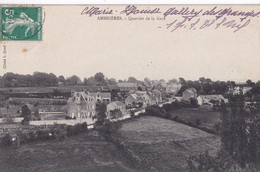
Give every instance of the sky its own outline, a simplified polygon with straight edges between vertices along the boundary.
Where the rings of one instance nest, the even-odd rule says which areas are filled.
[[[259,18],[252,19],[250,24],[235,34],[230,29],[224,28],[217,30],[211,28],[203,30],[189,31],[182,29],[171,32],[164,27],[166,23],[173,20],[167,17],[167,21],[129,21],[127,17],[122,21],[103,21],[97,20],[97,17],[89,17],[86,15],[79,15],[86,6],[44,6],[45,20],[43,26],[43,41],[27,42],[22,41],[18,42],[1,42],[0,47],[0,54],[3,49],[3,45],[6,45],[7,51],[7,69],[0,69],[1,75],[7,72],[12,72],[22,74],[31,74],[36,71],[52,73],[58,76],[63,74],[65,77],[76,75],[82,78],[92,76],[98,72],[103,72],[106,77],[118,79],[126,79],[131,76],[141,80],[147,77],[151,79],[163,79],[167,80],[182,77],[188,80],[196,80],[200,77],[210,78],[213,80],[224,80],[245,81],[249,79],[256,81],[260,80],[260,25]],[[121,5],[112,7],[119,10],[124,8]],[[203,8],[213,8],[207,6]]]

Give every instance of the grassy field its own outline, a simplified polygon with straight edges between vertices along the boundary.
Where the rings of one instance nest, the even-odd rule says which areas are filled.
[[[36,171],[61,171],[59,172],[68,171],[127,171],[131,171],[127,166],[127,161],[118,150],[114,145],[106,142],[103,138],[99,137],[95,131],[88,134],[82,134],[70,137],[63,141],[59,142],[55,140],[47,141],[39,143],[35,143],[25,144],[21,145],[20,148],[10,147],[0,147],[0,171],[12,172],[21,171],[35,172]]]
[[[215,130],[215,124],[219,122],[220,122],[220,113],[218,112],[210,111],[206,111],[200,110],[197,108],[180,108],[182,109],[178,109],[171,112],[170,112],[173,118],[174,117],[178,116],[178,118],[183,120],[186,122],[190,122],[196,124],[196,120],[199,120],[200,122],[200,127],[205,127],[212,130]]]
[[[13,146],[7,147],[0,147],[0,171],[16,172],[17,171],[105,171],[137,171],[141,169],[130,169],[130,159],[111,143],[106,142],[102,137],[98,136],[97,131],[92,131],[87,134],[81,134],[67,138],[63,141],[53,140],[23,144],[18,148]],[[119,131],[119,140],[125,143],[125,146],[141,159],[143,170],[148,171],[180,171],[185,170],[187,164],[186,160],[189,155],[198,154],[207,150],[214,155],[220,146],[220,141],[219,137],[185,125],[161,118],[146,116],[124,122],[123,126]]]
[[[188,156],[194,154],[198,154],[207,150],[209,151],[209,153],[215,154],[218,149],[220,145],[220,139],[219,137],[202,131],[198,129],[187,126],[173,121],[160,118],[147,116],[124,124],[120,131],[120,140],[125,143],[130,150],[131,150],[141,159],[145,169],[149,170],[164,171],[178,171],[185,170],[187,164],[186,160]]]

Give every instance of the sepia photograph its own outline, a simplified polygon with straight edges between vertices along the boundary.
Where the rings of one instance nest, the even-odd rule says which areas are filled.
[[[260,172],[260,9],[260,5],[212,5],[0,5],[0,159],[0,171],[7,172],[83,172],[87,171],[114,172],[150,172]]]

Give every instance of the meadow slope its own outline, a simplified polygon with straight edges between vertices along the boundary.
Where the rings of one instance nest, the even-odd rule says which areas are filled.
[[[164,171],[180,171],[185,170],[187,164],[186,160],[189,155],[198,154],[205,151],[209,151],[210,154],[215,154],[219,148],[220,144],[220,139],[218,136],[207,133],[198,129],[187,126],[173,121],[160,118],[156,117],[145,116],[126,123],[123,126],[119,131],[120,135],[120,140],[125,143],[128,149],[134,152],[142,161],[142,168],[147,170]]]

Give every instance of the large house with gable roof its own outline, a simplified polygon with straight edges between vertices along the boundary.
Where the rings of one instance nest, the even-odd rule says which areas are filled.
[[[72,96],[67,102],[68,110],[67,109],[68,116],[70,116],[72,118],[92,118],[95,116],[96,112],[96,103],[101,103],[109,104],[111,100],[111,94],[109,93],[102,93],[98,92],[96,93],[92,93],[85,91],[83,92],[74,92]]]

